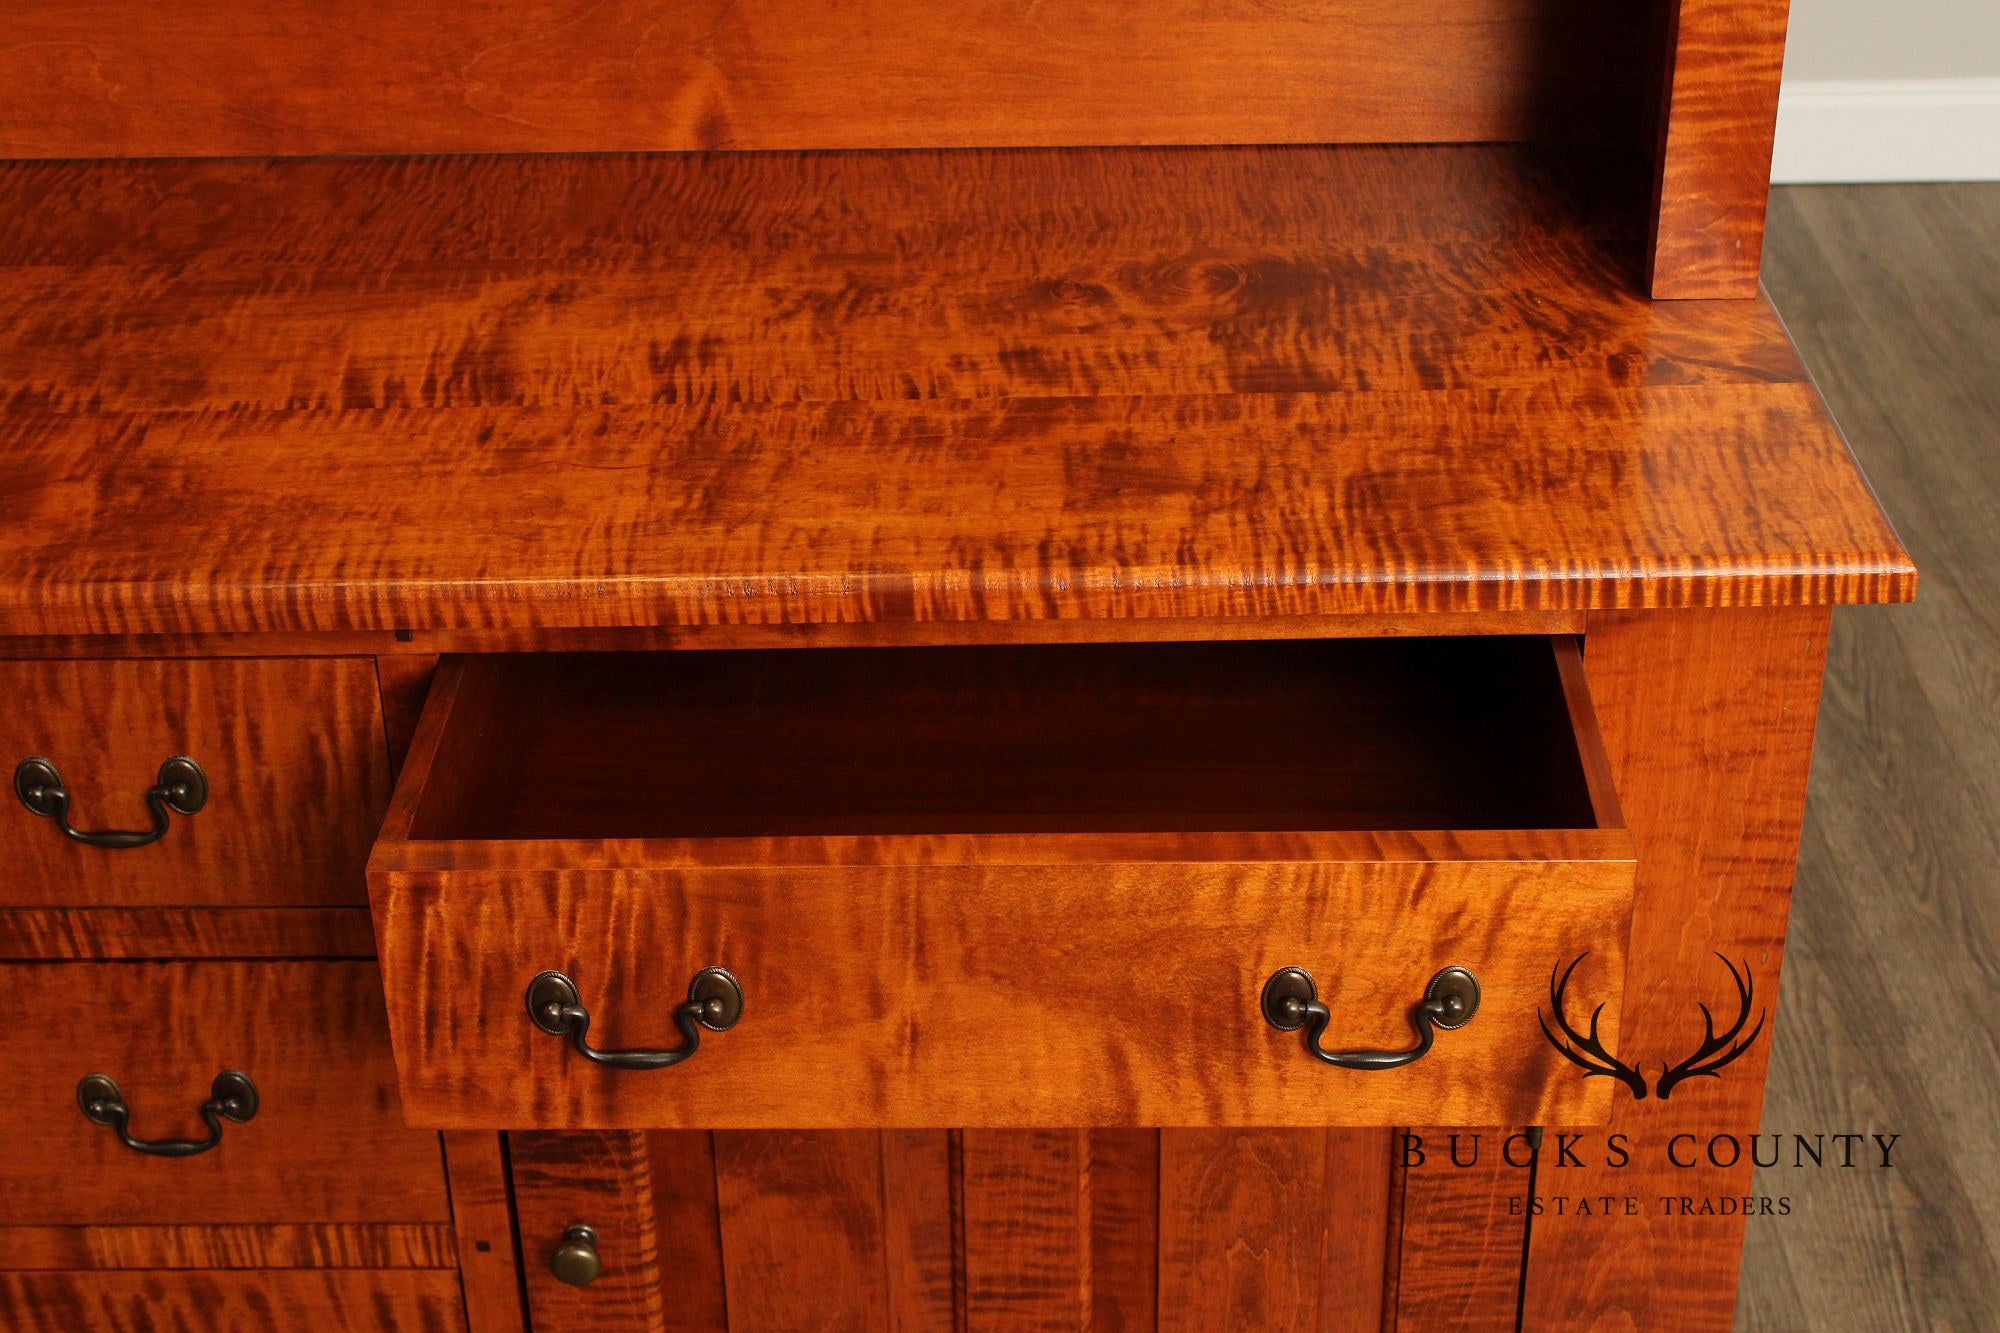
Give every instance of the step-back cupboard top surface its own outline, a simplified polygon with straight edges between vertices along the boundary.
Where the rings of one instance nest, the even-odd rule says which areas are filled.
[[[76,1172],[24,1139],[0,1170],[52,1193],[1,1252],[0,1323],[116,1327],[202,1308],[328,1324],[798,1327],[840,1309],[861,1322],[1269,1326],[1727,1326],[1743,1219],[1646,1217],[1611,1227],[1508,1211],[1527,1183],[1502,1162],[1454,1175],[1391,1165],[1389,1127],[1417,1119],[1589,1119],[1640,1139],[1681,1123],[1755,1128],[1764,1048],[1674,1097],[1630,1095],[1728,976],[1773,996],[1830,604],[1909,599],[1916,576],[1756,282],[1786,0],[1515,0],[928,3],[200,0],[173,7],[26,0],[0,51],[0,671],[34,707],[0,728],[49,766],[0,835],[34,870],[0,891],[0,971],[63,1002],[60,1050],[21,1031],[37,1112],[88,1162]],[[557,657],[554,650],[977,642],[1043,645],[919,672],[833,721],[783,710],[836,705],[856,657],[689,665]],[[1448,654],[1435,636],[1516,634],[1561,675],[1560,701],[1489,728],[1423,686],[1445,661],[1506,661],[1502,640]],[[1174,647],[1176,640],[1413,636],[1418,670],[1387,672],[1402,720],[1289,663],[1364,659],[1325,645]],[[741,1025],[686,999],[684,1033],[716,1018],[687,1069],[600,1069],[585,1042],[672,1040],[666,1009],[722,962],[740,969]],[[153,773],[198,748],[213,799],[143,845],[66,840],[54,805],[99,830],[144,817]],[[1388,1048],[1416,1029],[1438,1049],[1393,1070],[1326,1069],[1308,1058],[1322,1030]],[[1590,1003],[1544,1043],[1546,952],[1584,953]],[[1667,1192],[1685,1182],[1646,1167],[1578,1172],[1575,1189]],[[1033,708],[978,693],[971,661],[1025,664]],[[705,697],[769,732],[739,752],[684,709]],[[1317,967],[1320,1025],[1300,988],[1260,1019],[1258,984]],[[564,970],[575,1005],[523,1006],[524,969]],[[1121,750],[1099,782],[1035,783],[1035,763],[1085,772],[1090,746]],[[759,1079],[759,1061],[837,1058],[845,1027],[854,1068]],[[927,785],[893,769],[893,735],[944,754]],[[819,747],[796,775],[743,767],[791,743]],[[1068,638],[1107,644],[1081,676],[1045,655]],[[1470,961],[1494,993],[1417,989]],[[1382,761],[1363,807],[1346,743]],[[260,1110],[224,1100],[225,1075],[260,1080]],[[566,788],[541,805],[507,755]],[[171,1136],[208,1121],[215,1145],[181,1156]],[[1208,748],[1139,766],[1164,736]],[[1580,1046],[1625,1072],[1583,1082]],[[659,756],[710,764],[699,790]],[[1171,714],[1258,724],[1176,730]]]

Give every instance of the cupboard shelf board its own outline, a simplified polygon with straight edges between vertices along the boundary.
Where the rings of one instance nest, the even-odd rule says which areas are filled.
[[[0,634],[163,633],[1320,615],[1908,600],[1915,575],[1765,299],[1653,302],[1643,296],[1644,187],[1617,148],[1488,145],[1188,148],[24,162],[0,167]]]

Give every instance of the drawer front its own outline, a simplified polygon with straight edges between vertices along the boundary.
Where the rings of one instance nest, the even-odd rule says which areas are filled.
[[[237,660],[0,661],[0,756],[9,776],[9,791],[0,794],[0,906],[331,905],[364,902],[363,866],[390,789],[379,690],[372,661],[361,659]],[[65,836],[56,815],[32,811],[16,791],[22,761],[37,757],[54,770],[67,797],[62,815],[80,832],[151,831],[157,817],[146,796],[159,783],[166,760],[192,758],[206,784],[206,800],[193,815],[167,807],[165,835],[139,846],[91,846]],[[46,770],[28,782],[46,787]]]
[[[465,1328],[458,1282],[455,1272],[434,1270],[170,1272],[0,1273],[0,1326],[17,1333],[153,1333],[159,1330],[201,1330],[205,1333],[264,1333],[284,1329],[443,1333]]]
[[[1170,852],[1148,860],[1071,859],[1053,864],[953,864],[948,849],[922,864],[377,871],[373,880],[382,962],[405,1102],[413,1124],[459,1127],[1191,1126],[1590,1123],[1608,1114],[1609,1081],[1583,1079],[1543,1037],[1536,1011],[1547,1002],[1551,969],[1583,953],[1604,1039],[1614,1042],[1632,885],[1631,861],[1589,850],[1608,834],[1256,835],[1235,840],[1242,859]],[[1482,994],[1475,1017],[1407,1066],[1365,1070],[1330,1067],[1308,1056],[1305,1032],[1273,1028],[1259,1005],[1267,979],[1288,966],[1306,969],[1329,1011],[1325,1048],[1403,1050],[1417,1044],[1413,1015],[1435,973],[1452,964],[1472,971]],[[703,968],[727,968],[745,994],[741,1021],[702,1039],[685,1063],[649,1070],[600,1067],[533,1023],[524,996],[537,973],[558,969],[574,982],[593,1048],[674,1048],[681,1040],[671,1016]],[[965,840],[992,858],[995,840]]]
[[[16,1225],[88,1225],[212,1223],[447,1222],[449,1211],[437,1136],[403,1124],[384,1024],[379,975],[370,963],[23,963],[0,966],[0,984],[33,1018],[0,1026],[0,1057],[13,1101],[14,1128],[0,1140],[0,1192]],[[110,1078],[126,1111],[126,1131],[138,1141],[205,1140],[210,1134],[200,1111],[227,1070],[247,1075],[257,1095],[256,1113],[243,1123],[219,1115],[220,1143],[197,1156],[155,1156],[124,1145],[112,1124],[93,1123],[80,1104],[79,1083],[91,1074]]]

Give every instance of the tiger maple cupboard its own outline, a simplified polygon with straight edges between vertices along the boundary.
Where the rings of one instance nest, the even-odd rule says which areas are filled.
[[[1,54],[0,352],[0,965],[18,1016],[0,1035],[14,1115],[0,1157],[0,1323],[11,1329],[1727,1328],[1742,1217],[1528,1218],[1537,1126],[1652,1136],[1755,1130],[1830,608],[1911,598],[1916,576],[1756,282],[1783,0],[1088,3],[626,4],[493,0],[447,8],[203,0],[176,7],[25,0]],[[1569,1171],[1570,1191],[1657,1196],[1685,1184],[1647,1157]],[[1710,1175],[1715,1194],[1747,1193],[1748,1162]]]

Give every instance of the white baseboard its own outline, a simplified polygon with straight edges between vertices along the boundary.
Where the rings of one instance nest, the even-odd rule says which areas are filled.
[[[1786,83],[1781,90],[1772,175],[1774,184],[2000,180],[2000,79],[1961,80],[1803,81]]]

